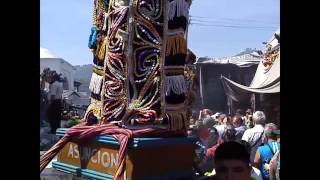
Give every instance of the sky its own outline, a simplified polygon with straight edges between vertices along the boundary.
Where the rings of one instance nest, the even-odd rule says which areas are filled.
[[[188,31],[188,47],[199,57],[207,56],[214,57],[232,56],[240,52],[246,48],[255,48],[260,49],[264,48],[263,42],[268,41],[276,30],[280,27],[280,0],[193,0],[190,10],[190,23]],[[48,49],[55,55],[64,59],[74,65],[92,64],[92,55],[87,45],[92,23],[92,14],[93,0],[40,0],[40,46]]]

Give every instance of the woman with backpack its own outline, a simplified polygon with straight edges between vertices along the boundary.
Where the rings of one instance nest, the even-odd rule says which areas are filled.
[[[280,180],[280,151],[278,151],[273,157],[270,162],[270,169],[269,171],[270,175],[269,173],[270,180]]]
[[[277,137],[279,133],[275,124],[271,123],[266,125],[264,133],[265,133],[265,144],[262,146],[258,147],[258,148],[255,155],[254,163],[253,165],[260,170],[262,174],[263,180],[269,180],[270,176],[270,162],[272,158],[280,149],[280,144],[281,143],[277,142]]]

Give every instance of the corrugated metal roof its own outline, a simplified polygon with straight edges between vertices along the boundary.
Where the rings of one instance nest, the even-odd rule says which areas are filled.
[[[198,63],[204,63],[223,64],[234,64],[243,67],[245,67],[257,64],[262,60],[262,56],[257,52],[253,52],[255,53],[241,55],[239,56],[224,57],[220,58],[207,58],[209,57],[199,58],[197,62]]]
[[[69,90],[65,90],[64,92],[63,90],[62,98],[67,98],[73,95],[75,95],[79,97],[82,97],[75,91]]]

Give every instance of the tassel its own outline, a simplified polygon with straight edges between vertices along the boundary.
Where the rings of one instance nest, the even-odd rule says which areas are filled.
[[[169,3],[168,13],[168,17],[170,21],[171,20],[175,17],[179,17],[182,16],[186,17],[187,20],[189,15],[190,2],[188,2],[185,0],[174,0]]]
[[[171,94],[171,91],[178,95],[187,92],[187,88],[184,76],[183,75],[179,75],[177,76],[165,76],[164,89],[165,87],[165,95],[168,96]]]
[[[92,113],[97,119],[101,119],[101,115],[102,103],[101,101],[93,100],[92,101],[89,106],[88,106],[86,111],[83,117],[83,118],[86,122],[90,122],[91,118],[90,120],[90,113]]]
[[[99,61],[100,60],[104,60],[106,49],[106,47],[107,37],[106,37],[101,44],[99,49],[98,56]]]
[[[183,34],[180,34],[176,36],[168,36],[167,40],[166,49],[166,56],[168,56],[178,54],[186,54],[187,52],[187,46],[186,41]]]
[[[183,66],[180,68],[170,68],[170,66],[166,66],[164,69],[165,75],[167,76],[171,76],[184,75],[184,66]]]
[[[89,41],[88,46],[90,49],[95,49],[97,45],[97,31],[96,26],[93,26],[91,29],[91,33],[89,37]]]
[[[102,30],[105,31],[107,30],[107,22],[108,24],[107,19],[108,15],[106,12],[104,15],[104,24]]]
[[[100,94],[102,84],[103,80],[103,76],[100,76],[95,73],[92,73],[92,75],[89,87],[90,91],[94,93],[95,94]]]
[[[186,112],[170,112],[166,114],[169,118],[170,130],[174,130],[173,131],[177,130],[181,130],[186,128],[188,124],[187,121],[188,121]]]
[[[104,75],[103,70],[104,69],[102,69],[98,66],[94,66],[93,68],[93,72],[99,75],[99,76],[103,76]]]

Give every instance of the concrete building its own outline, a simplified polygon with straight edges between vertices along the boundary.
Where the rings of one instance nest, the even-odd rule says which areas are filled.
[[[45,48],[40,47],[40,73],[46,68],[51,68],[49,69],[54,70],[58,73],[61,73],[65,81],[64,82],[64,90],[74,90],[74,77],[75,71],[76,69],[68,62],[62,58],[55,55],[47,49]]]

